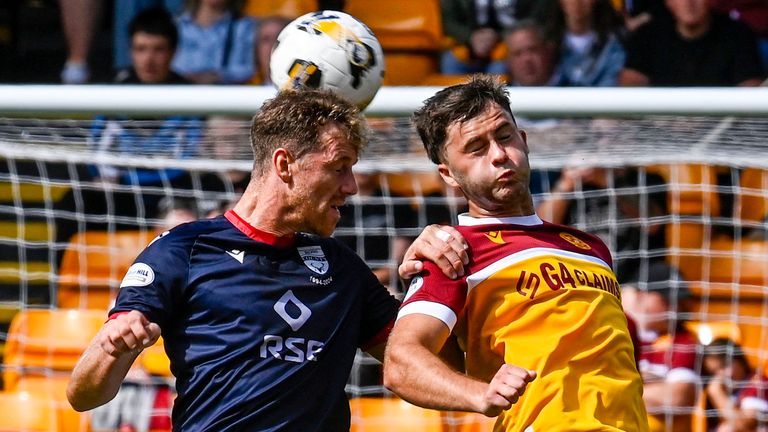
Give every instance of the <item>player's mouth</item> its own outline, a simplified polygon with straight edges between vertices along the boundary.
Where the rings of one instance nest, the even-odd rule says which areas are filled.
[[[513,170],[504,170],[497,178],[498,181],[509,181],[515,178],[516,172]]]
[[[345,202],[343,200],[342,202],[334,204],[331,204],[330,207],[334,212],[340,216],[340,210],[345,204]]]

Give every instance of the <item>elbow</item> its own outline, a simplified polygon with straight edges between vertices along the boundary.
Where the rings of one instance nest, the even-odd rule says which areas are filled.
[[[66,397],[71,407],[78,412],[82,412],[94,409],[110,401],[117,393],[110,395],[105,399],[100,397],[98,391],[87,391],[79,387],[76,382],[71,380],[68,385],[66,391]]]
[[[74,389],[71,383],[67,387],[66,393],[67,399],[70,405],[74,410],[78,412],[83,412],[95,408],[95,406],[88,405],[83,399]]]
[[[392,349],[392,347],[387,347],[384,364],[383,373],[383,383],[386,388],[399,395],[403,382],[405,381],[404,366],[400,360],[399,356],[395,353],[396,349]]]

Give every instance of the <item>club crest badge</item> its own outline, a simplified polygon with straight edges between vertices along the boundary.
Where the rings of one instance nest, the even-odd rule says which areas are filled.
[[[324,274],[329,270],[329,263],[324,254],[320,246],[308,246],[306,247],[301,247],[297,248],[301,258],[306,266],[315,273]]]

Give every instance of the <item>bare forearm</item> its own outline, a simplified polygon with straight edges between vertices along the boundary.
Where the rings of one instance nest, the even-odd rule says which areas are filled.
[[[385,386],[409,402],[423,407],[435,409],[479,412],[479,401],[482,397],[487,385],[454,370],[423,346],[416,344],[401,344],[397,346],[389,346],[386,353],[384,380]]]
[[[67,390],[67,397],[73,408],[77,411],[85,411],[95,408],[108,402],[115,397],[125,376],[140,352],[139,350],[116,357],[108,354],[97,344],[92,344],[83,355],[73,371]]]
[[[649,383],[644,386],[643,398],[648,409],[652,411],[656,408],[683,407],[693,407],[695,402],[695,387],[694,383],[680,382],[675,383],[661,382]]]
[[[565,222],[566,216],[570,203],[566,198],[565,194],[573,192],[573,185],[568,181],[561,180],[552,191],[550,196],[545,201],[541,202],[535,212],[542,218],[550,222],[557,224],[562,224]]]
[[[95,337],[73,371],[67,390],[67,397],[74,410],[81,411],[92,409],[109,401],[117,394],[121,384],[132,364],[143,349],[155,343],[161,335],[159,324],[150,322],[141,312],[134,310],[119,314],[107,321]]]

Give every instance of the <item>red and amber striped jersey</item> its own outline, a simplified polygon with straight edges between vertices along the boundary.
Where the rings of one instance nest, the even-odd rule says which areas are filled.
[[[635,363],[633,345],[620,299],[619,285],[611,268],[612,263],[609,251],[599,239],[575,229],[543,222],[536,216],[509,218],[473,218],[462,214],[458,228],[469,244],[470,262],[465,268],[465,276],[457,280],[448,279],[433,263],[426,263],[424,273],[412,282],[398,317],[416,313],[433,316],[443,321],[456,335],[460,345],[466,353],[466,373],[489,382],[501,365],[507,363],[534,370],[539,374],[515,405],[500,416],[494,429],[498,431],[646,431],[648,427],[642,397],[642,382]]]

